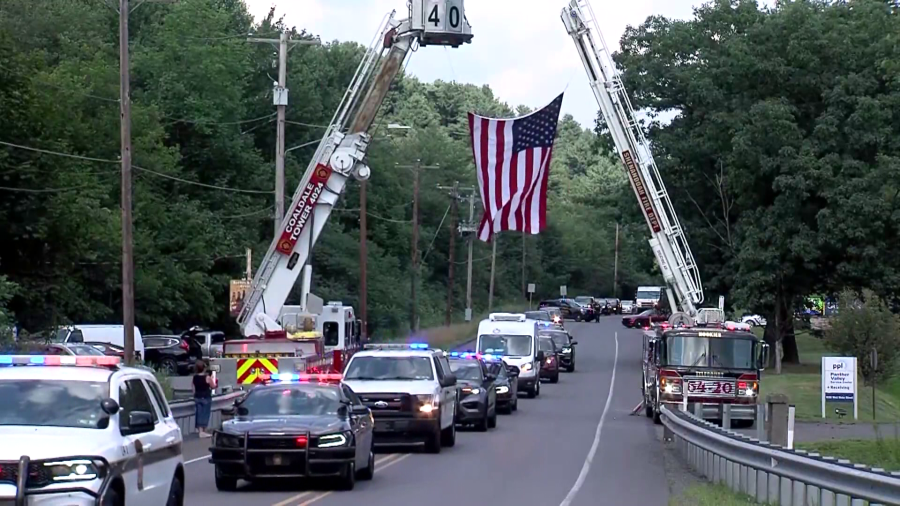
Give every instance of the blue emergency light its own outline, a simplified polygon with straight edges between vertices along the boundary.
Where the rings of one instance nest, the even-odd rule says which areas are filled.
[[[285,383],[296,382],[308,382],[331,383],[339,383],[343,379],[341,374],[331,373],[317,374],[299,373],[274,373],[269,376],[269,380],[273,382]]]
[[[118,357],[108,356],[71,356],[49,355],[0,355],[0,366],[4,365],[41,366],[86,366],[90,367],[105,366],[119,366],[121,361]]]
[[[410,343],[409,346],[412,349],[418,349],[427,350],[429,346],[428,345],[427,343]]]
[[[461,353],[454,351],[450,353],[451,358],[452,357],[459,357]]]

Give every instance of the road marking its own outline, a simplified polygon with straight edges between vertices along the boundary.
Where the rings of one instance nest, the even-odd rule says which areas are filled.
[[[403,456],[397,456],[397,454],[389,455],[389,457],[396,456],[392,461],[385,464],[380,467],[376,467],[376,473],[409,457],[411,454],[407,453],[402,455]],[[295,506],[308,506],[332,494],[333,494],[332,490],[323,493]],[[382,460],[382,462],[391,459],[387,458]],[[275,506],[281,506],[280,504]]]
[[[599,445],[601,434],[604,422],[611,404],[612,395],[614,391],[614,387],[618,354],[618,342],[617,331],[614,335],[615,343],[614,363],[606,403],[597,426],[593,442],[589,451],[577,480],[559,506],[569,506],[575,498],[580,489],[584,483],[588,474],[595,455]]]
[[[212,455],[207,454],[207,455],[193,459],[184,462],[185,465],[190,464],[204,460],[209,458]]]
[[[375,459],[376,467],[376,474],[381,467],[379,466],[383,463],[388,462],[382,467],[388,467],[393,464],[402,460],[411,454],[407,454],[400,456],[400,454],[389,454]],[[286,506],[298,500],[303,499],[314,492],[303,492],[301,493],[274,504],[271,506]],[[311,498],[305,502],[296,506],[305,506],[325,497],[333,493],[331,491],[322,493]]]

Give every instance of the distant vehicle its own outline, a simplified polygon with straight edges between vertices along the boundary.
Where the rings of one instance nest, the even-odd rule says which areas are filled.
[[[555,320],[551,315],[550,311],[543,309],[542,310],[530,311],[526,311],[525,314],[526,318],[531,320],[535,320],[543,327],[556,327],[561,319]]]
[[[145,350],[144,362],[169,374],[186,374],[192,371],[196,361],[202,359],[202,352],[199,343],[192,339],[184,339],[178,336],[162,335],[149,335],[142,338]]]
[[[577,343],[568,332],[561,330],[552,330],[546,329],[539,332],[539,337],[548,337],[552,339],[558,351],[558,359],[560,368],[564,368],[568,372],[574,372],[575,368],[575,352],[574,347]]]
[[[616,298],[598,298],[599,303],[600,307],[600,311],[602,315],[620,314],[622,313],[620,300]]]
[[[547,336],[539,335],[539,350],[544,353],[544,358],[541,363],[540,378],[547,379],[552,383],[558,383],[560,370],[558,350],[552,338]]]
[[[746,314],[741,317],[741,322],[748,324],[752,327],[759,326],[766,326],[767,323],[765,318],[757,314]]]
[[[577,296],[574,300],[580,304],[589,306],[593,309],[595,314],[599,315],[601,308],[601,300],[595,297],[591,296]]]
[[[45,354],[50,355],[64,355],[87,356],[104,356],[104,353],[91,346],[83,344],[69,344],[65,345],[59,344],[49,344],[45,350]]]
[[[667,307],[666,292],[665,287],[661,286],[638,286],[635,298],[635,304],[639,310],[642,310],[656,308],[663,308]]]
[[[622,321],[623,325],[628,328],[640,328],[649,329],[652,323],[667,321],[669,315],[657,309],[648,309],[636,315],[630,316],[623,316]]]
[[[273,375],[271,383],[257,386],[236,402],[231,414],[237,417],[223,422],[221,430],[215,431],[209,460],[214,466],[216,488],[221,491],[236,491],[238,480],[277,477],[283,479],[337,476],[342,490],[354,489],[356,479],[372,480],[375,469],[373,442],[374,419],[371,412],[348,386],[341,384],[341,374],[279,374]]]
[[[578,322],[585,320],[588,314],[588,309],[571,299],[563,298],[551,299],[542,300],[539,305],[539,309],[545,309],[549,307],[558,308],[563,319],[573,319]]]
[[[633,301],[627,300],[623,300],[621,303],[621,314],[633,314],[635,306]]]
[[[86,341],[97,342],[104,342],[124,347],[124,325],[104,325],[106,324],[94,325],[79,324],[77,325],[65,326],[57,329],[50,341],[57,344],[82,343]],[[139,329],[135,326],[134,331],[134,349],[137,360],[140,360],[144,352],[144,348],[141,333]]]
[[[225,333],[221,331],[205,329],[198,327],[194,327],[180,334],[182,339],[192,339],[198,342],[201,349],[201,353],[203,358],[221,357],[223,352],[223,345],[226,340]]]
[[[120,346],[107,343],[97,342],[85,342],[84,344],[92,347],[98,350],[103,354],[109,356],[114,356],[118,357],[123,360],[125,355],[124,348]]]
[[[499,355],[510,368],[514,368],[518,374],[518,384],[530,399],[540,396],[541,383],[539,376],[541,364],[545,358],[543,352],[538,349],[537,337],[540,327],[536,321],[526,319],[524,314],[506,313],[491,313],[488,319],[482,320],[479,324],[476,351],[482,354]]]
[[[495,387],[497,395],[497,411],[500,413],[509,414],[517,410],[518,388],[518,371],[516,368],[509,366],[499,357],[491,355],[485,355],[484,359],[489,372],[495,376]]]

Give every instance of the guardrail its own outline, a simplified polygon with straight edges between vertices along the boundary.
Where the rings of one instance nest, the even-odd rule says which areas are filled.
[[[183,435],[191,434],[195,432],[195,404],[193,399],[169,402],[169,406],[174,418],[178,423]],[[222,410],[232,407],[235,400],[247,392],[240,390],[237,390],[212,397],[211,414],[208,429],[219,429],[223,420],[222,414]]]
[[[688,412],[663,406],[661,412],[663,423],[676,445],[676,449],[688,465],[712,483],[725,485],[737,492],[749,495],[759,503],[786,506],[863,506],[900,505],[900,472],[892,472],[802,450],[791,450],[730,431],[696,417]]]

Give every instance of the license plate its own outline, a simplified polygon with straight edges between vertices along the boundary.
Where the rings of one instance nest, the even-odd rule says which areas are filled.
[[[285,465],[285,460],[281,454],[275,454],[267,457],[267,464],[274,466],[280,466]]]
[[[735,385],[733,381],[721,380],[711,380],[689,379],[686,382],[686,392],[688,396],[698,396],[717,397],[734,396],[735,392]]]

